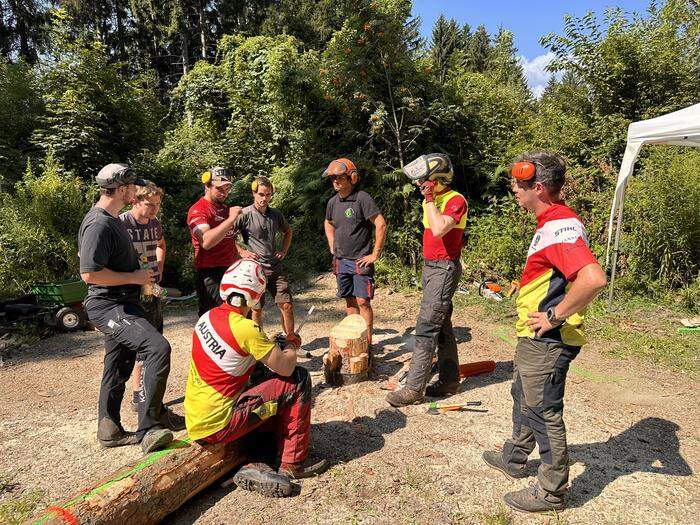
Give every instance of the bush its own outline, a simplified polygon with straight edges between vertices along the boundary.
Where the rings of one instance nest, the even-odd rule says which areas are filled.
[[[16,184],[16,195],[1,194],[0,213],[3,228],[0,232],[0,281],[4,283],[0,296],[11,297],[21,293],[26,293],[35,282],[60,280],[77,276],[79,270],[77,252],[77,233],[83,217],[89,208],[91,201],[82,182],[76,177],[64,174],[50,153],[45,162],[40,176],[36,177],[29,166],[22,182]]]

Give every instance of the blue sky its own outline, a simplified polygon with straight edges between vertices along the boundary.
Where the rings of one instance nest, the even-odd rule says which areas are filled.
[[[550,32],[561,34],[563,27],[563,18],[566,13],[583,17],[589,10],[602,15],[607,7],[619,7],[628,12],[635,12],[645,13],[649,0],[570,0],[564,1],[548,0],[413,0],[413,13],[422,19],[422,34],[429,41],[434,23],[441,13],[447,18],[453,18],[462,24],[467,23],[474,29],[482,23],[491,34],[495,34],[501,25],[514,33],[516,46],[521,54],[521,63],[530,86],[537,96],[548,82],[549,74],[543,70],[551,58],[539,42],[540,38]]]

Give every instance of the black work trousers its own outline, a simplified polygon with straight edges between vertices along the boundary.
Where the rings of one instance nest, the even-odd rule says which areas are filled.
[[[415,329],[415,345],[406,384],[409,389],[423,393],[429,377],[432,360],[437,347],[439,375],[440,379],[447,382],[459,381],[458,358],[458,350],[451,319],[453,308],[452,300],[461,276],[461,266],[459,261],[445,260],[434,261],[426,260],[423,267],[422,280],[423,295]]]
[[[513,429],[512,438],[505,442],[502,451],[503,461],[517,467],[525,465],[528,457],[537,444],[539,450],[541,461],[538,471],[538,483],[545,491],[556,496],[561,496],[567,491],[569,472],[569,459],[566,436],[566,430],[563,417],[565,382],[570,363],[579,353],[581,347],[573,347],[555,342],[547,342],[521,337],[518,342],[514,359],[514,372],[511,392],[513,399]]]
[[[104,417],[111,419],[116,425],[121,426],[120,409],[127,382],[132,372],[136,359],[144,363],[141,378],[144,401],[138,405],[138,432],[142,437],[149,429],[161,427],[160,418],[163,398],[169,373],[171,346],[165,338],[150,322],[144,309],[138,304],[127,302],[120,303],[106,298],[89,298],[85,303],[86,312],[90,321],[105,335],[105,348],[104,369],[100,389],[98,409],[98,422]]]
[[[213,308],[222,304],[222,300],[219,291],[220,284],[227,267],[213,267],[209,268],[201,268],[196,270],[195,275],[195,288],[198,299],[198,315],[201,316]]]

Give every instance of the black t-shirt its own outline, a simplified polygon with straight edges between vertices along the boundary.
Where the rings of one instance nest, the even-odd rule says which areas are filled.
[[[94,206],[86,215],[81,224],[78,235],[78,247],[80,259],[80,273],[95,272],[107,268],[116,272],[132,272],[140,268],[138,256],[127,230],[122,221],[111,215],[104,209]],[[140,285],[107,286],[89,284],[88,297],[107,297],[117,299],[138,301],[140,293]]]
[[[369,219],[381,213],[373,199],[365,192],[361,190],[355,190],[344,199],[337,193],[327,202],[326,219],[332,222],[335,228],[334,243],[334,252],[335,256],[354,260],[366,256],[372,252],[372,234],[373,224]]]

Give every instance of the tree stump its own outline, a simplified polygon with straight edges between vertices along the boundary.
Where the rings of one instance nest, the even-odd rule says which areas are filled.
[[[330,350],[323,356],[324,374],[326,382],[333,385],[339,385],[356,383],[367,379],[369,362],[367,326],[363,318],[357,314],[348,316],[332,329],[329,336]]]
[[[150,454],[137,463],[126,467],[59,505],[48,508],[32,523],[36,525],[76,523],[83,525],[111,524],[128,525],[141,525],[156,524],[195,495],[242,463],[244,459],[238,442],[206,445],[185,440],[175,442],[167,449]]]

